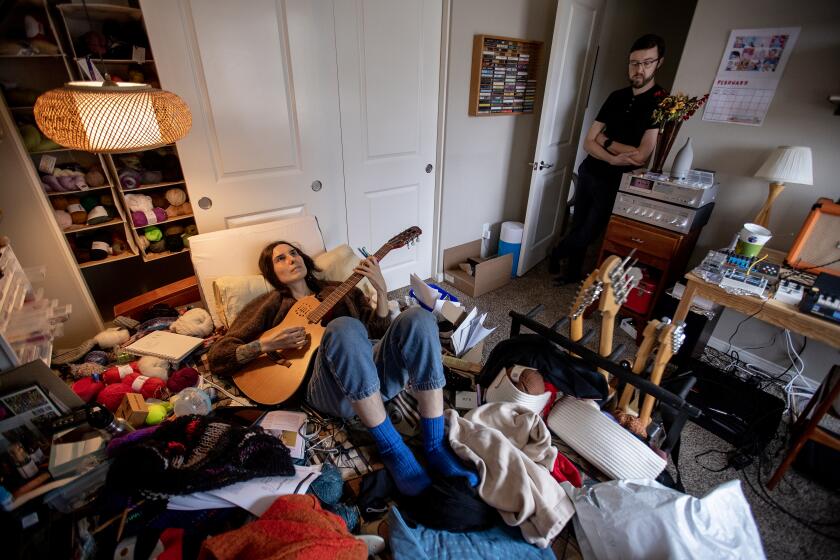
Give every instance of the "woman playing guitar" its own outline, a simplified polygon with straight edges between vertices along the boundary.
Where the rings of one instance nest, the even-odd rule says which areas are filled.
[[[289,356],[321,339],[303,395],[308,403],[325,414],[340,417],[358,416],[375,440],[382,459],[403,495],[417,495],[430,485],[430,479],[387,417],[383,402],[394,397],[407,386],[412,388],[421,415],[425,454],[428,464],[442,476],[465,476],[474,487],[478,482],[477,474],[464,467],[450,450],[444,436],[442,388],[445,384],[438,331],[434,316],[421,308],[410,308],[391,321],[388,316],[387,289],[376,255],[360,261],[354,272],[370,281],[377,293],[377,305],[373,310],[361,291],[354,287],[334,305],[321,330],[282,324],[289,314],[296,314],[295,304],[313,296],[323,301],[340,288],[337,283],[320,281],[312,275],[316,269],[312,259],[287,241],[277,241],[264,248],[259,258],[260,272],[275,290],[252,301],[239,314],[226,335],[214,344],[209,353],[210,368],[216,375],[232,375],[266,352],[286,351]]]

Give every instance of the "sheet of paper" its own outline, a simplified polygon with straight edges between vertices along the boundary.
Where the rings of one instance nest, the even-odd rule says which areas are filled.
[[[410,276],[410,284],[416,298],[428,308],[435,308],[435,302],[439,299],[440,293],[436,290],[428,285],[421,279],[417,275],[412,273]]]
[[[307,419],[306,414],[299,412],[278,410],[269,412],[261,420],[260,425],[263,429],[276,435],[290,450],[292,458],[302,459],[304,454],[304,439],[300,435],[299,431],[301,427]]]
[[[483,323],[488,313],[478,316],[476,308],[473,308],[452,335],[452,342],[456,357],[461,357],[468,351],[495,330],[484,327]]]

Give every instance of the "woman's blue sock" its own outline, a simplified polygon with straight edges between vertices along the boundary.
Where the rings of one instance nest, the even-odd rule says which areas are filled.
[[[394,427],[388,417],[379,425],[368,430],[376,442],[381,458],[402,494],[410,496],[415,496],[431,485],[431,480],[423,468],[417,461],[413,454]]]
[[[468,479],[469,484],[473,487],[477,486],[479,482],[477,473],[465,467],[453,453],[448,446],[444,436],[444,419],[442,415],[435,418],[421,418],[421,422],[426,456],[429,463],[437,472],[446,477],[463,477]]]

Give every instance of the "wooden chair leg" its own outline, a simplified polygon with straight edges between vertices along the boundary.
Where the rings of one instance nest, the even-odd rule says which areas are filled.
[[[834,366],[797,421],[792,428],[794,439],[791,447],[767,484],[768,489],[773,490],[778,484],[805,444],[817,430],[819,422],[840,394],[840,366]],[[814,409],[810,417],[806,416]]]

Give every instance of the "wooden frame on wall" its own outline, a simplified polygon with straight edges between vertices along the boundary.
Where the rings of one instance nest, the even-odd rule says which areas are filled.
[[[468,108],[468,115],[475,116],[519,115],[533,113],[537,96],[537,75],[542,56],[543,42],[480,34],[474,37],[470,90]]]

